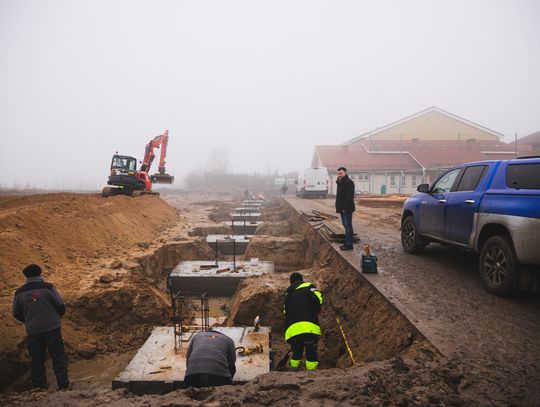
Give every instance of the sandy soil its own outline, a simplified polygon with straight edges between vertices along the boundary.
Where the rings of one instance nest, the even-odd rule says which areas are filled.
[[[168,312],[168,303],[153,292],[145,277],[128,271],[138,265],[133,260],[158,243],[154,240],[168,228],[181,222],[179,214],[162,200],[151,196],[131,198],[121,196],[105,199],[99,195],[63,194],[0,197],[0,294],[0,314],[2,321],[0,328],[0,388],[28,368],[24,328],[11,315],[11,304],[14,291],[25,281],[21,268],[32,262],[39,264],[44,268],[44,278],[55,284],[69,306],[63,323],[64,337],[69,356],[73,360],[92,357],[109,352],[124,352],[127,344],[138,343],[147,335],[149,321],[165,320]]]
[[[321,322],[324,334],[319,347],[321,370],[314,372],[270,372],[243,386],[180,390],[161,396],[135,396],[124,390],[110,391],[110,381],[127,362],[144,337],[145,332],[166,319],[168,300],[163,288],[163,268],[177,263],[179,259],[204,258],[209,252],[199,233],[224,226],[219,220],[234,206],[233,197],[201,193],[189,195],[173,195],[164,197],[179,213],[160,200],[137,199],[120,203],[131,213],[137,213],[131,205],[142,205],[149,216],[153,213],[155,223],[145,231],[145,235],[125,245],[129,238],[120,236],[110,242],[110,251],[80,259],[89,263],[81,273],[76,261],[55,264],[50,280],[56,283],[76,308],[65,322],[67,343],[96,343],[87,350],[86,359],[76,353],[77,346],[67,346],[73,358],[80,360],[71,363],[76,385],[72,391],[14,392],[13,386],[0,394],[0,405],[136,406],[345,405],[536,405],[540,404],[538,367],[539,297],[525,295],[515,299],[501,301],[483,293],[473,272],[474,260],[445,249],[430,248],[418,259],[402,254],[399,245],[399,205],[374,202],[372,207],[361,205],[354,219],[363,243],[369,242],[380,257],[381,274],[365,278],[356,271],[358,252],[344,254],[335,250],[287,204],[272,202],[265,210],[265,236],[258,237],[250,250],[260,258],[274,254],[265,247],[275,247],[277,259],[286,267],[298,269],[323,292],[325,299]],[[288,349],[282,338],[281,294],[288,285],[288,272],[272,276],[244,280],[231,301],[219,298],[212,307],[212,312],[229,315],[228,324],[249,325],[258,314],[263,323],[272,327],[274,365]],[[332,200],[300,200],[288,198],[294,206],[332,213]],[[57,283],[53,277],[78,272],[78,279],[86,278],[88,268],[93,272],[83,292],[75,293],[74,280]],[[20,264],[14,263],[11,291],[2,297],[3,319],[10,319],[6,307],[14,289],[21,281]],[[27,362],[22,356],[22,342],[2,343],[2,351],[18,350],[20,370]],[[336,322],[338,316],[357,362],[353,365]],[[6,228],[11,233],[17,225],[6,227],[0,222],[0,239]],[[117,308],[130,310],[133,315],[115,314]],[[123,265],[118,269],[110,269],[115,259]],[[90,202],[86,207],[95,205],[100,214],[100,202]],[[287,255],[290,240],[294,249]],[[18,209],[26,212],[26,204]]]

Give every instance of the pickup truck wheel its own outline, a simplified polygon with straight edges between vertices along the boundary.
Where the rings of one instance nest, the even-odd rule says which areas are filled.
[[[402,246],[405,252],[411,254],[416,254],[421,253],[424,249],[426,245],[421,237],[417,235],[416,228],[413,216],[409,216],[405,218],[402,224],[401,233],[401,240]]]
[[[488,239],[482,248],[479,260],[479,270],[482,284],[486,290],[498,296],[510,296],[515,290],[515,283],[518,270],[518,262],[512,245],[507,238],[500,236],[495,236]]]

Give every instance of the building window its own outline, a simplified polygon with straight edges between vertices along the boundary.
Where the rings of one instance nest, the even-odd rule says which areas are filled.
[[[401,186],[404,187],[406,186],[406,176],[407,175],[403,174],[401,176]]]
[[[365,182],[369,181],[369,175],[365,174],[360,174],[358,175],[354,175],[353,177],[355,181],[360,182]]]
[[[418,185],[417,182],[417,175],[412,175],[412,186],[416,186]]]
[[[396,186],[395,175],[390,175],[390,186],[396,187],[394,186]]]

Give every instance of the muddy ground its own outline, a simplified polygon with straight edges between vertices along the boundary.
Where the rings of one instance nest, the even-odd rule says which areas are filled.
[[[377,201],[372,208],[355,215],[355,222],[381,256],[382,276],[387,277],[379,286],[359,274],[353,266],[357,253],[344,257],[322,238],[289,204],[275,200],[266,205],[263,215],[265,221],[245,256],[277,261],[277,274],[244,281],[228,304],[225,298],[220,308],[230,325],[250,324],[259,313],[264,325],[271,325],[274,367],[288,348],[282,339],[281,295],[287,286],[289,271],[299,270],[320,288],[326,300],[320,322],[324,333],[319,346],[321,369],[317,372],[270,372],[243,386],[227,386],[202,390],[180,390],[164,395],[135,396],[123,390],[110,391],[110,382],[127,364],[154,325],[168,324],[170,316],[170,304],[165,290],[163,268],[176,265],[178,261],[212,258],[212,253],[203,240],[206,232],[225,231],[222,221],[238,204],[240,197],[198,193],[166,196],[167,204],[159,198],[107,199],[77,195],[37,198],[32,205],[0,202],[0,248],[19,252],[7,234],[27,227],[25,215],[14,219],[13,207],[21,215],[42,200],[49,202],[49,206],[33,208],[35,214],[47,214],[35,221],[36,229],[50,230],[50,224],[60,223],[54,245],[59,253],[76,253],[76,261],[65,257],[59,262],[45,251],[22,253],[16,261],[6,262],[2,256],[2,299],[0,312],[16,335],[5,335],[0,347],[5,385],[0,400],[3,405],[110,405],[114,406],[249,405],[533,405],[539,404],[538,378],[538,341],[532,329],[538,322],[536,297],[525,297],[517,308],[525,314],[502,324],[518,337],[521,330],[531,340],[509,340],[517,349],[500,347],[512,335],[494,332],[492,323],[471,328],[472,321],[456,326],[464,332],[454,332],[454,340],[482,338],[483,343],[496,342],[497,346],[479,346],[477,340],[451,351],[432,331],[446,335],[443,326],[452,325],[447,317],[455,312],[464,319],[471,305],[465,295],[454,299],[456,289],[445,281],[436,291],[437,301],[423,292],[438,282],[426,278],[429,270],[421,271],[422,283],[408,276],[426,265],[414,266],[415,261],[399,256],[399,205]],[[8,306],[14,289],[23,281],[20,270],[27,257],[48,262],[50,268],[44,277],[56,284],[66,299],[68,310],[64,324],[64,334],[70,356],[73,391],[29,392],[23,329],[11,319]],[[73,247],[71,240],[62,239],[62,231],[87,216],[88,208],[94,219],[104,215],[103,223],[94,221],[92,232],[103,237],[114,219],[123,218],[118,231],[102,239],[109,243],[87,252],[86,243]],[[51,213],[51,206],[61,208],[66,199],[75,207],[80,198],[80,205],[67,222],[61,209]],[[131,213],[145,214],[151,218],[144,230],[134,238],[132,232],[140,223]],[[324,210],[331,213],[331,201],[300,201]],[[356,363],[352,362],[335,319],[339,318]],[[19,245],[33,247],[32,233],[19,236]],[[512,354],[519,368],[500,362]],[[498,300],[481,304],[481,296],[475,302],[482,311]],[[417,308],[425,311],[435,323],[431,326]],[[21,373],[22,377],[13,382],[13,377]]]

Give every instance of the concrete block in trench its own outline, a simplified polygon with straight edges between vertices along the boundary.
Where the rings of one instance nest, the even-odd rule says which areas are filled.
[[[254,235],[258,226],[260,226],[263,222],[259,221],[247,220],[234,220],[226,223],[232,230],[232,234],[237,234]]]
[[[236,261],[237,270],[233,270],[233,262],[227,261],[220,261],[217,264],[213,261],[209,260],[207,261],[186,261],[180,262],[176,268],[171,272],[171,289],[175,292],[181,291],[198,294],[205,292],[209,296],[232,296],[234,293],[239,282],[246,277],[257,276],[274,272],[274,266],[272,261],[258,261],[256,265],[249,261]]]
[[[262,207],[262,203],[242,203],[242,207],[261,208]]]
[[[236,214],[244,214],[255,213],[259,213],[261,212],[261,208],[259,207],[237,207],[235,208],[234,209]]]
[[[231,218],[236,221],[244,221],[242,220],[251,221],[258,221],[262,213],[258,212],[251,212],[249,213],[234,213],[230,214]]]
[[[186,353],[191,333],[184,333],[185,342],[181,343],[176,354],[174,348],[174,334],[173,327],[154,327],[152,333],[127,366],[112,382],[112,389],[126,388],[131,392],[137,394],[163,394],[182,387],[186,368]],[[234,383],[245,383],[270,370],[270,327],[262,327],[255,333],[253,327],[215,327],[214,329],[225,334],[233,339],[236,347],[240,346],[255,348],[257,344],[262,345],[262,353],[252,353],[246,356],[237,355],[236,366],[236,373],[233,379]]]
[[[211,249],[220,253],[224,255],[243,255],[247,248],[249,242],[252,236],[246,235],[208,235],[206,240]]]

